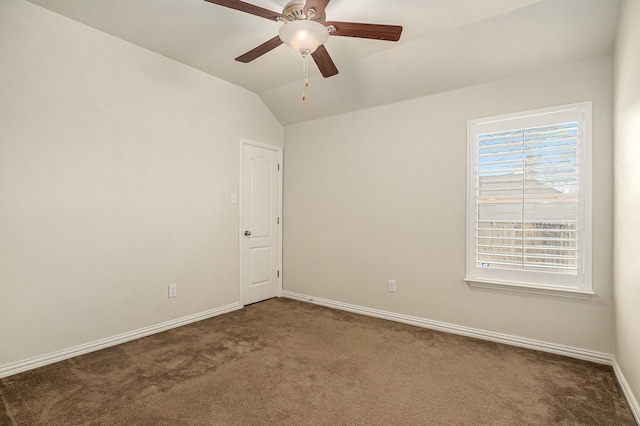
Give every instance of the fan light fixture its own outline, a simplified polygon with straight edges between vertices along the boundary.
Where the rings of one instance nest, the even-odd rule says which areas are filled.
[[[314,52],[319,46],[324,44],[329,36],[329,32],[325,26],[315,21],[307,20],[295,20],[284,24],[280,29],[279,36],[282,41],[289,46],[296,52],[302,55],[303,57]]]
[[[393,41],[399,41],[402,31],[402,27],[397,25],[387,25],[349,22],[327,21],[325,10],[331,0],[290,0],[284,7],[282,13],[275,12],[242,0],[205,0],[208,2],[277,22],[283,23],[278,35],[235,59],[240,62],[248,63],[281,45],[286,44],[301,56],[303,64],[303,74],[305,78],[305,87],[309,86],[308,73],[308,63],[310,54],[325,79],[335,75],[339,72],[324,45],[329,35],[336,36]],[[306,101],[306,93],[302,93],[302,99]]]

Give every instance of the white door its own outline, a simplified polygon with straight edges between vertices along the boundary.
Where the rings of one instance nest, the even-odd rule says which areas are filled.
[[[240,230],[241,252],[240,267],[241,303],[245,305],[278,296],[281,292],[280,261],[280,229],[280,152],[277,148],[270,148],[242,142],[242,165]]]

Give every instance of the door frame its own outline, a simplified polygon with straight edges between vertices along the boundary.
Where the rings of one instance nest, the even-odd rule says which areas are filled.
[[[238,228],[237,232],[238,236],[238,297],[240,306],[244,308],[242,281],[242,276],[243,260],[242,249],[244,240],[243,237],[244,224],[242,223],[243,193],[244,151],[244,147],[248,145],[273,151],[278,154],[279,171],[278,176],[278,216],[280,220],[277,233],[278,247],[277,253],[278,259],[277,265],[280,272],[279,277],[277,277],[277,298],[282,295],[283,288],[282,284],[283,280],[282,257],[283,250],[282,245],[282,238],[283,220],[282,216],[283,206],[283,147],[254,141],[241,138],[239,142],[239,166],[238,209]]]

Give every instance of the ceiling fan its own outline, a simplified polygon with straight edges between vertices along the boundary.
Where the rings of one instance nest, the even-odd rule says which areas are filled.
[[[329,35],[391,41],[399,41],[402,32],[403,26],[347,22],[326,21],[325,9],[330,0],[292,0],[284,6],[282,14],[238,0],[205,0],[205,1],[278,22],[283,23],[278,35],[248,52],[235,59],[240,62],[247,63],[254,60],[284,43],[305,58],[310,54],[318,67],[322,75],[326,78],[338,74],[338,70],[335,65],[324,45]]]

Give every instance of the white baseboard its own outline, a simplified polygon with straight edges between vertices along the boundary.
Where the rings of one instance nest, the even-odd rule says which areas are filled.
[[[15,374],[95,351],[161,332],[188,324],[234,311],[243,308],[238,302],[232,304],[191,315],[124,333],[66,349],[6,365],[0,366],[0,378],[6,377]]]
[[[640,406],[632,391],[627,382],[617,361],[614,356],[613,361],[613,368],[618,381],[625,396],[636,421],[636,423],[640,425]]]
[[[406,315],[389,312],[310,296],[287,291],[283,291],[282,296],[293,299],[370,316],[435,330],[521,347],[547,352],[607,365],[613,365],[613,357],[609,354],[550,343],[499,333],[488,331]]]

